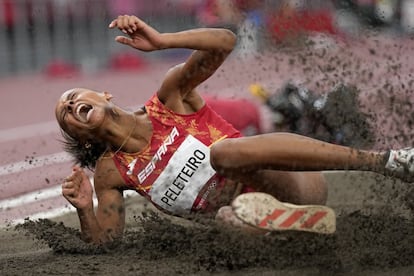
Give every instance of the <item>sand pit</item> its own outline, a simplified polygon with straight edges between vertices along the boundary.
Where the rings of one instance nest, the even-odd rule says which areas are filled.
[[[49,275],[63,274],[90,275],[109,275],[116,273],[127,275],[206,275],[212,273],[219,275],[312,275],[346,274],[359,275],[408,275],[414,268],[414,245],[413,196],[414,189],[412,185],[367,173],[334,173],[326,174],[330,184],[329,205],[335,209],[338,216],[336,233],[332,235],[319,235],[295,232],[287,233],[274,233],[268,236],[254,236],[218,225],[213,221],[197,218],[190,222],[168,217],[157,212],[151,207],[146,205],[139,196],[127,199],[128,223],[124,239],[115,245],[104,248],[98,248],[84,244],[79,238],[79,233],[75,213],[50,220],[28,221],[23,224],[3,230],[1,237],[2,250],[0,261],[2,275],[30,275],[34,274]]]

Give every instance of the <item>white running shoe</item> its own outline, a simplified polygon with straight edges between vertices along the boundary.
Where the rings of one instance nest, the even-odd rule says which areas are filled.
[[[237,217],[246,223],[261,229],[273,231],[283,231],[290,230],[310,232],[324,234],[333,234],[336,230],[336,216],[334,211],[328,207],[320,205],[295,205],[287,203],[282,203],[269,194],[263,193],[258,193],[254,192],[240,195],[233,200],[232,205],[233,210]]]
[[[413,182],[414,178],[414,148],[404,148],[406,149],[395,150],[391,150],[388,160],[385,166],[386,171],[393,176],[400,178],[405,181]]]

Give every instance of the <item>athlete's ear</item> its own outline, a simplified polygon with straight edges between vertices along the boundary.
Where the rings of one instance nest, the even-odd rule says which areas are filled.
[[[104,91],[103,93],[106,100],[109,101],[113,98],[113,95],[108,92]]]

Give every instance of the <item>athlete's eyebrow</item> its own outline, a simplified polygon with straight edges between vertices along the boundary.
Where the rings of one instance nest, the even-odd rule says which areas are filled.
[[[71,100],[73,100],[74,96],[75,98],[76,92],[77,91],[74,91],[70,92],[67,96],[66,101]]]

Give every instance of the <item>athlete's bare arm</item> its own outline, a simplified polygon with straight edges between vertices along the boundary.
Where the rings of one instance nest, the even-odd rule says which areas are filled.
[[[236,41],[236,36],[230,30],[213,28],[203,28],[173,33],[160,33],[135,16],[120,16],[109,24],[110,29],[117,27],[130,37],[120,36],[116,37],[116,41],[130,46],[143,51],[150,51],[175,48],[186,48],[195,50],[185,63],[173,67],[167,74],[158,92],[158,96],[165,105],[176,112],[181,113],[190,113],[195,111],[202,107],[203,103],[202,99],[194,90],[198,85],[210,77],[217,69],[234,48]]]
[[[96,193],[98,204],[96,212],[96,217],[103,232],[106,239],[111,240],[122,236],[125,224],[125,208],[123,194],[122,190],[126,187],[123,179],[116,167],[113,160],[110,156],[105,156],[98,161],[95,169],[94,180],[95,193]]]
[[[71,175],[67,178],[62,186],[62,194],[77,210],[80,222],[82,239],[88,242],[99,244],[105,243],[122,236],[125,223],[124,199],[120,188],[123,184],[123,180],[115,168],[112,159],[107,159],[103,158],[98,161],[94,176],[94,185],[98,203],[96,214],[94,209],[92,197],[93,193],[91,184],[85,172],[80,168],[75,166]]]

